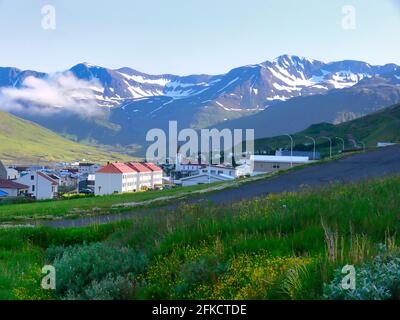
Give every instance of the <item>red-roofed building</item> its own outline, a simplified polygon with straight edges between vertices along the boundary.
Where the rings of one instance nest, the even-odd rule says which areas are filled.
[[[151,179],[151,183],[154,187],[161,186],[162,186],[163,182],[162,180],[163,174],[163,170],[159,167],[156,165],[152,163],[143,163],[143,165],[150,169],[152,173]]]
[[[141,163],[135,162],[129,162],[131,163],[127,163],[127,165],[139,172],[147,173],[151,172],[151,168],[150,170],[148,167]]]
[[[96,172],[95,183],[95,195],[105,195],[117,193],[134,192],[149,189],[153,189],[156,185],[156,183],[162,185],[162,170],[153,164],[146,165],[141,163],[131,162],[129,163],[115,163],[109,164],[101,168]],[[158,178],[160,174],[159,170],[161,170],[161,180]]]
[[[113,163],[105,166],[96,171],[96,173],[128,173],[137,172],[135,169],[134,171],[132,167],[127,165],[128,164],[120,163]]]

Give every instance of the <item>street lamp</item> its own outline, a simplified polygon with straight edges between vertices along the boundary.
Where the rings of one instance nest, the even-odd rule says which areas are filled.
[[[354,145],[355,148],[359,148],[359,144],[360,144],[364,147],[363,148],[365,152],[366,147],[365,143],[364,143],[360,141],[358,142],[354,139],[349,139],[349,141],[351,141]]]
[[[316,160],[316,142],[315,138],[314,138],[310,136],[304,136],[307,138],[312,140],[314,144],[313,155],[313,160]]]
[[[292,136],[288,134],[285,135],[288,136],[290,138],[291,142],[291,167],[293,167],[293,149],[294,141]]]
[[[321,138],[329,140],[330,144],[330,158],[332,158],[332,139],[328,137],[324,137],[326,136],[322,137]]]
[[[353,143],[354,148],[358,148],[358,145],[355,139],[349,139],[349,141]]]
[[[337,139],[341,141],[342,141],[343,145],[342,152],[346,151],[345,150],[345,142],[343,138],[338,137],[334,138]]]

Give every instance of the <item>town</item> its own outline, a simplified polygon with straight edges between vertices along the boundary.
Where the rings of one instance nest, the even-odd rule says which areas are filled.
[[[184,187],[228,181],[277,172],[321,160],[321,153],[316,151],[314,145],[314,151],[301,151],[277,149],[272,155],[265,152],[258,152],[254,155],[243,152],[239,157],[229,154],[228,160],[224,161],[223,153],[210,152],[210,159],[216,156],[217,160],[203,161],[204,157],[199,152],[196,160],[184,156],[178,147],[172,162],[168,157],[163,163],[143,162],[134,161],[123,163],[115,163],[109,162],[103,165],[85,160],[68,163],[56,163],[52,165],[4,165],[0,158],[0,204],[4,198],[19,203],[20,199],[31,200],[48,200],[77,195],[100,196]],[[391,142],[378,142],[376,147],[381,148],[395,145]],[[343,145],[343,149],[338,153],[357,151],[358,148],[346,150]],[[332,159],[332,145],[329,155]],[[235,158],[240,158],[236,163]]]
[[[223,163],[219,164],[210,164],[202,162],[202,157],[198,157],[197,161],[183,157],[178,148],[174,163],[157,164],[149,162],[108,163],[104,165],[83,160],[70,163],[59,163],[44,166],[36,165],[11,165],[5,166],[0,160],[0,200],[5,198],[12,199],[25,198],[33,200],[47,200],[56,199],[66,195],[77,195],[75,194],[101,196],[105,195],[147,191],[189,186],[242,179],[251,176],[273,172],[308,163],[317,159],[313,153],[296,151],[292,152],[279,150],[273,155],[255,155],[246,160],[241,160],[234,164]]]

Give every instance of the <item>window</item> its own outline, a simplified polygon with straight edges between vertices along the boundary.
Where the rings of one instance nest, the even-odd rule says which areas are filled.
[[[36,191],[35,190],[35,185],[32,185],[32,192]]]
[[[34,180],[34,175],[31,175],[30,179],[33,180]]]

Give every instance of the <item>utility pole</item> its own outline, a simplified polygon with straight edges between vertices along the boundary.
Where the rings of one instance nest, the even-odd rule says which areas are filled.
[[[290,138],[291,142],[291,167],[293,167],[293,150],[294,140],[292,136],[288,134],[285,135],[288,136]]]
[[[211,182],[211,179],[210,174],[211,174],[210,170],[211,172],[212,156],[212,147],[210,143],[209,156],[208,171],[208,184],[212,183]]]
[[[330,158],[332,158],[332,139],[328,137],[324,137],[326,136],[322,137],[321,138],[329,140],[330,144]]]
[[[316,160],[316,142],[315,138],[314,138],[310,136],[307,136],[305,137],[312,140],[314,144],[313,155],[313,160]]]

